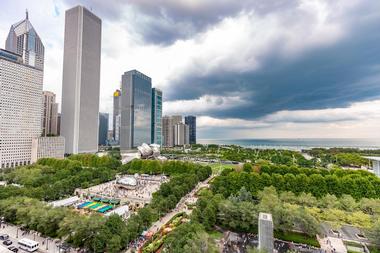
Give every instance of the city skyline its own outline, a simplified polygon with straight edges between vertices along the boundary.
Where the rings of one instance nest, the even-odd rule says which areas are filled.
[[[61,101],[63,50],[64,11],[77,4],[83,4],[104,20],[104,30],[102,56],[100,112],[112,112],[112,95],[114,90],[120,86],[120,76],[125,69],[138,69],[152,77],[154,86],[164,91],[164,114],[197,115],[198,137],[220,138],[227,135],[231,138],[254,137],[359,137],[380,138],[378,127],[380,120],[379,52],[377,27],[380,22],[380,17],[376,12],[379,8],[379,3],[368,1],[353,1],[349,4],[343,1],[333,4],[323,1],[304,2],[300,1],[291,1],[278,6],[269,1],[261,7],[243,0],[240,5],[225,1],[212,11],[213,0],[203,4],[195,0],[193,8],[184,1],[172,4],[168,1],[162,1],[162,8],[168,12],[167,19],[153,9],[150,1],[135,2],[123,5],[113,2],[104,4],[88,1],[43,1],[33,6],[25,1],[6,1],[1,5],[10,12],[0,14],[0,39],[4,44],[10,25],[24,17],[26,7],[34,25],[45,46],[45,71],[44,89],[57,93],[57,102]],[[296,24],[290,14],[305,16],[305,25]],[[150,62],[144,61],[146,54],[152,55]],[[198,18],[200,23],[191,23],[191,17]],[[290,28],[287,34],[284,30],[286,23]],[[114,40],[115,33],[123,35]],[[251,27],[252,22],[260,25]],[[159,22],[153,24],[155,17]]]

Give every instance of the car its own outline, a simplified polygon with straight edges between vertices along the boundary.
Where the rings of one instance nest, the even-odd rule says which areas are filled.
[[[11,245],[12,243],[13,242],[9,240],[5,240],[4,242],[3,240],[3,244],[7,246]]]
[[[17,248],[13,246],[9,247],[8,248],[8,249],[16,253],[17,251],[18,253],[18,248]]]
[[[0,240],[8,240],[9,239],[9,235],[7,234],[1,234],[0,236]]]

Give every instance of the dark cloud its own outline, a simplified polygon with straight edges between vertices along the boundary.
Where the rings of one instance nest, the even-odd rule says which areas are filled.
[[[68,8],[70,8],[78,5],[82,5],[88,9],[93,11],[99,17],[104,20],[104,19],[112,21],[116,21],[120,19],[122,16],[123,10],[123,6],[125,6],[125,2],[124,1],[116,0],[105,0],[107,1],[101,0],[63,0],[66,4]]]
[[[233,17],[242,12],[254,12],[258,15],[264,15],[279,11],[284,12],[298,5],[299,0],[268,0],[264,1],[260,0],[206,0],[208,1],[198,0],[193,1],[187,0],[179,1],[167,0],[129,0],[125,1],[115,0],[63,0],[69,6],[74,6],[80,4],[92,10],[103,19],[114,21],[120,21],[127,9],[129,15],[127,24],[125,24],[129,30],[140,35],[144,42],[152,44],[162,44],[166,45],[171,44],[179,39],[187,39],[194,35],[211,27],[225,18],[229,17]]]
[[[275,54],[271,54],[262,61],[263,66],[258,70],[245,73],[240,73],[216,70],[211,74],[203,76],[195,76],[191,73],[174,85],[176,89],[167,91],[167,98],[171,100],[182,99],[194,99],[206,94],[228,96],[232,94],[238,94],[250,104],[239,107],[222,111],[214,111],[210,116],[222,118],[234,118],[255,119],[280,110],[321,109],[349,106],[350,103],[380,98],[380,34],[378,30],[380,19],[375,19],[370,22],[360,24],[342,41],[332,46],[310,50],[292,61],[283,60]]]
[[[274,13],[280,10],[283,12],[298,5],[299,0],[268,0],[264,1],[258,0],[233,0],[183,1],[161,0],[152,1],[150,0],[129,0],[129,4],[133,5],[141,15],[142,13],[145,17],[136,19],[136,24],[134,24],[139,31],[144,41],[148,43],[161,44],[169,45],[179,39],[188,39],[200,32],[204,31],[224,19],[229,17],[233,17],[243,12],[254,12],[258,15],[265,15],[269,13]]]

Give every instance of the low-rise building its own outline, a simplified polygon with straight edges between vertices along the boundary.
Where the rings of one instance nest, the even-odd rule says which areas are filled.
[[[63,137],[57,136],[59,137],[39,137],[32,140],[32,163],[34,163],[38,161],[38,159],[43,158],[53,158],[62,159],[64,158],[65,146],[65,140]]]

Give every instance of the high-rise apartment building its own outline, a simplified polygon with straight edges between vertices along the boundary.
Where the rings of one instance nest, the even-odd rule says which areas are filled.
[[[258,247],[259,249],[269,253],[273,253],[274,245],[273,228],[273,224],[272,215],[268,213],[261,213],[259,214],[258,231],[259,243]]]
[[[123,151],[128,151],[144,143],[150,144],[151,140],[151,123],[152,95],[151,78],[136,70],[132,70],[124,73],[122,76],[121,99],[121,117],[120,140],[120,149]]]
[[[121,102],[121,92],[118,88],[113,94],[113,117],[112,121],[113,131],[113,138],[117,143],[119,140],[119,134],[117,137],[116,134],[118,132],[120,132],[120,125],[121,124],[117,125],[117,118],[120,114]]]
[[[173,127],[173,134],[174,146],[181,146],[189,144],[189,126],[181,122],[182,123],[176,123]]]
[[[162,142],[164,147],[173,147],[174,145],[174,125],[180,123],[182,123],[182,116],[180,115],[177,115],[173,116],[166,116],[162,117]]]
[[[23,60],[23,63],[29,65],[38,69],[43,70],[44,66],[44,47],[40,38],[30,22],[28,16],[28,12],[26,12],[26,18],[19,22],[12,25],[6,40],[6,50],[17,54],[21,56]]]
[[[32,140],[40,136],[41,134],[42,100],[43,70],[26,64],[25,65],[22,56],[5,50],[0,50],[0,168],[8,168],[32,163],[31,162]]]
[[[107,113],[99,113],[99,145],[105,145],[107,144],[108,134],[109,116],[109,114]]]
[[[66,11],[65,18],[64,52],[63,69],[61,134],[65,139],[65,152],[72,154],[97,152],[98,147],[99,98],[100,86],[100,67],[101,45],[101,28],[102,24],[101,19],[82,6],[78,6]]]
[[[162,144],[162,91],[156,88],[152,88],[152,107],[151,128],[151,143],[153,143],[157,144],[161,146]]]
[[[196,117],[194,116],[186,116],[185,119],[185,124],[189,126],[189,144],[196,144]]]
[[[43,91],[43,99],[42,120],[42,136],[55,135],[59,134],[58,133],[58,103],[56,103],[56,96],[53,92],[47,91]]]

